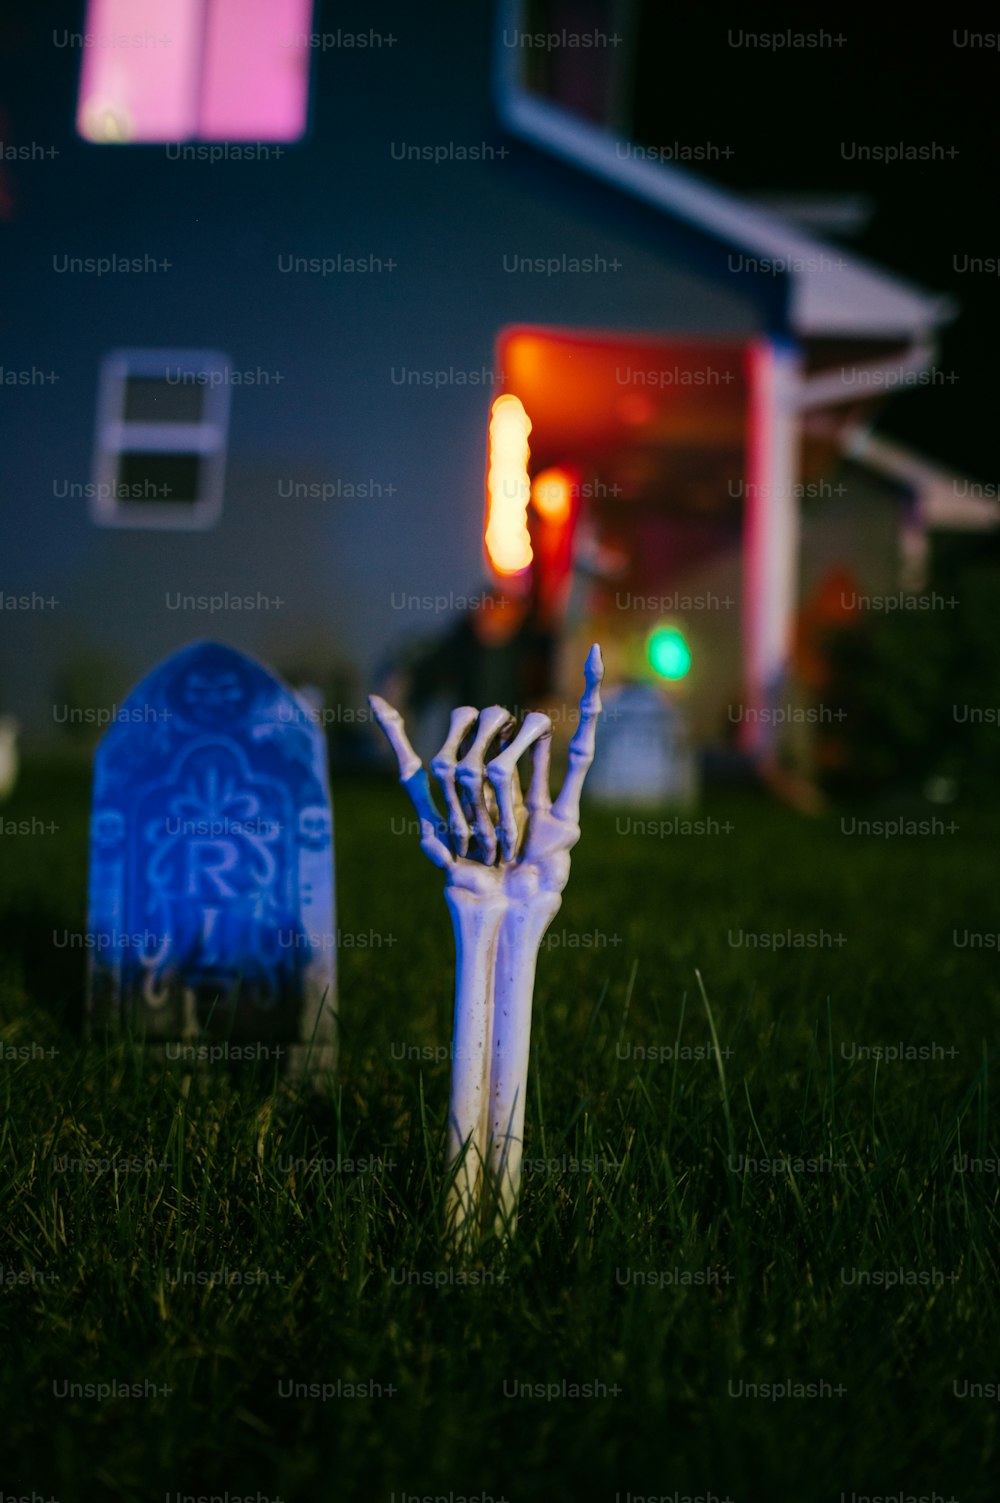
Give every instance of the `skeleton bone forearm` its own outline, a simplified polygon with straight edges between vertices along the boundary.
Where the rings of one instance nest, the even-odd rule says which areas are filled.
[[[487,1134],[490,1173],[495,1194],[498,1232],[513,1228],[521,1174],[531,1018],[537,958],[544,933],[561,905],[560,893],[542,890],[529,899],[510,902],[499,929],[494,995]]]
[[[449,885],[445,894],[452,920],[456,947],[456,973],[451,1094],[449,1113],[447,1158],[450,1166],[459,1162],[450,1198],[449,1218],[456,1227],[469,1219],[478,1201],[487,1131],[489,1063],[499,933],[507,905],[502,893],[487,896]]]

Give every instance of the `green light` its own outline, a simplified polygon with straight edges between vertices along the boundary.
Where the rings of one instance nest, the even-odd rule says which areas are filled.
[[[678,680],[686,676],[691,667],[691,654],[683,633],[679,629],[672,627],[657,627],[650,633],[647,643],[647,653],[649,662],[656,674],[669,680]]]

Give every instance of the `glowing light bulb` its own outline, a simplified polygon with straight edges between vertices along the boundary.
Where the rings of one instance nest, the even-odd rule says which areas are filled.
[[[691,652],[683,634],[677,627],[662,626],[652,629],[647,640],[647,654],[648,660],[655,673],[662,678],[675,681],[685,677],[691,668]]]
[[[489,429],[489,464],[487,478],[488,509],[485,542],[491,564],[499,574],[519,574],[530,565],[533,556],[526,518],[531,489],[527,468],[530,451],[527,440],[532,424],[520,400],[511,393],[497,398],[493,404]]]
[[[552,467],[539,473],[532,482],[531,497],[533,506],[540,516],[553,523],[564,523],[569,519],[571,512],[571,478],[566,471],[558,467]]]

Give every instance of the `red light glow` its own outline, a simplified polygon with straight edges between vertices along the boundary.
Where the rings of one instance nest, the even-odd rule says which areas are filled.
[[[552,467],[539,473],[532,483],[531,498],[534,509],[545,521],[560,525],[568,522],[572,509],[572,479],[567,471],[559,467]]]

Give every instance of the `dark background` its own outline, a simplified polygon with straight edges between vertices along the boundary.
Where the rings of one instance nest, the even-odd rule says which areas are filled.
[[[954,271],[954,258],[998,256],[997,195],[999,50],[955,47],[952,33],[996,31],[998,22],[934,7],[932,20],[904,25],[890,12],[850,13],[836,22],[829,7],[802,6],[746,12],[741,20],[703,8],[643,4],[635,66],[635,137],[653,144],[716,142],[733,146],[735,155],[710,163],[711,178],[740,192],[864,193],[875,208],[867,228],[843,244],[930,289],[953,295],[959,315],[944,331],[938,367],[959,377],[954,383],[905,391],[889,401],[878,428],[989,484],[997,481],[995,344],[1000,310],[1000,277]],[[774,52],[729,46],[729,33],[788,30],[845,36],[843,46]],[[843,159],[842,143],[892,145],[957,147],[954,159],[889,163]]]

